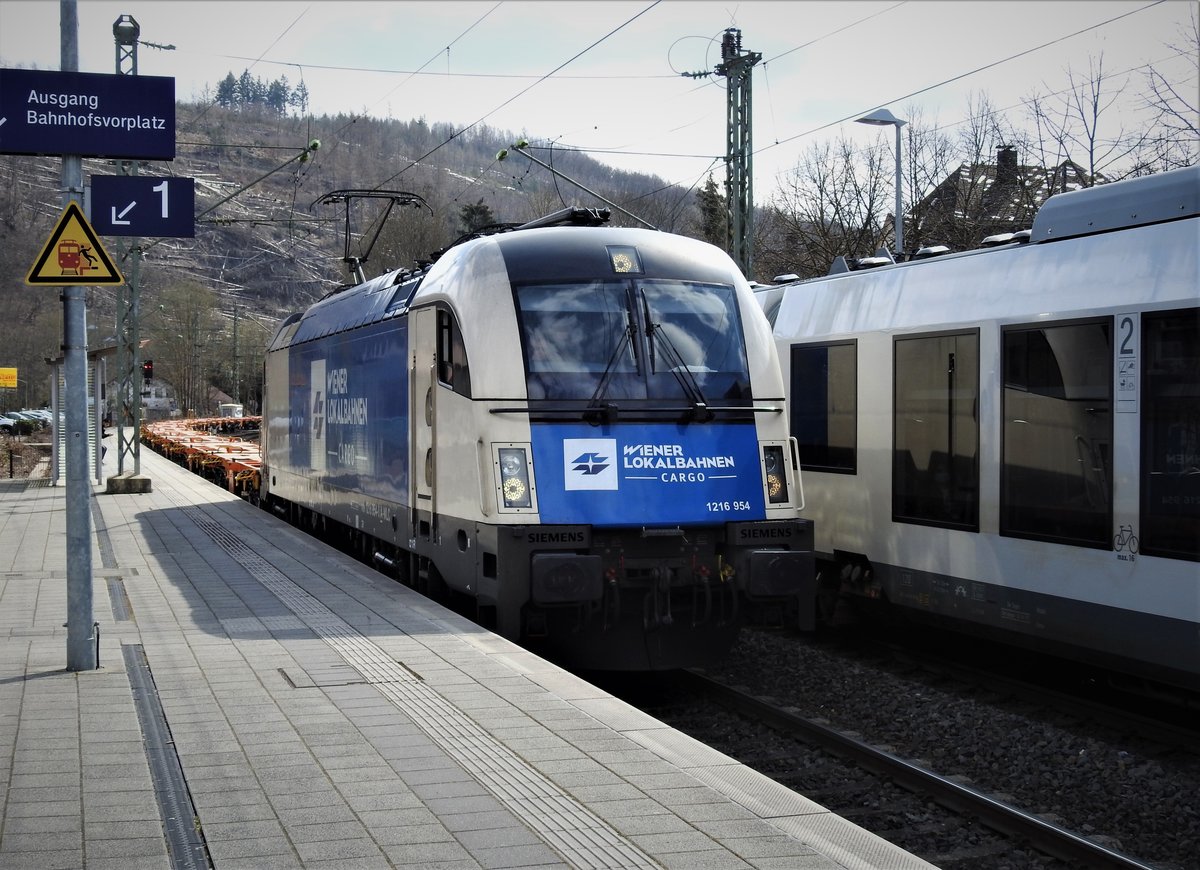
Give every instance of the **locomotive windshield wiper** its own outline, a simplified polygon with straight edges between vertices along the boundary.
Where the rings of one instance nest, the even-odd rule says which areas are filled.
[[[671,341],[662,324],[654,322],[651,318],[650,309],[643,290],[642,294],[643,309],[651,353],[653,353],[656,346],[656,339],[661,338],[664,358],[665,356],[672,372],[691,404],[691,413],[694,420],[702,422],[713,419],[713,413],[709,406],[700,386],[693,373]],[[651,360],[651,370],[653,370],[653,360]]]
[[[611,423],[617,419],[619,409],[615,402],[601,402],[602,398],[611,380],[617,361],[627,346],[633,349],[636,327],[627,320],[627,324],[615,346],[595,390],[586,407],[583,416],[585,421],[595,423]]]

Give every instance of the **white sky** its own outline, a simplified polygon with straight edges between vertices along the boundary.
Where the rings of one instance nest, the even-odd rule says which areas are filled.
[[[720,62],[720,36],[727,26],[741,28],[743,49],[763,54],[753,78],[755,192],[760,203],[769,197],[776,176],[791,168],[808,145],[844,133],[863,143],[894,131],[852,123],[852,119],[881,105],[903,118],[913,105],[945,128],[966,118],[968,94],[984,92],[1016,119],[1022,96],[1066,88],[1068,68],[1086,75],[1090,59],[1103,55],[1106,72],[1120,73],[1152,62],[1194,99],[1198,86],[1195,57],[1173,57],[1195,0],[1065,2],[1016,0],[717,2],[709,0],[579,0],[432,2],[169,2],[78,0],[80,71],[115,73],[113,22],[123,13],[139,21],[142,41],[176,46],[172,52],[139,47],[139,74],[175,77],[177,98],[199,100],[229,73],[306,82],[314,114],[357,113],[466,126],[475,122],[574,147],[628,152],[621,156],[593,151],[593,156],[625,170],[656,173],[668,181],[690,185],[711,167],[722,183],[726,108],[724,78],[690,79],[678,73],[710,70]],[[0,0],[0,66],[59,68],[59,3],[52,0]],[[1134,72],[1126,95],[1142,91],[1141,76]],[[365,188],[381,180],[362,178],[355,182]],[[989,69],[941,84],[995,62]],[[1057,39],[1054,45],[1006,60]]]

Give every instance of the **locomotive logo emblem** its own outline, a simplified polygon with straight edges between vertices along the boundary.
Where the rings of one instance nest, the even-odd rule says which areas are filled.
[[[584,474],[597,474],[609,467],[607,461],[608,457],[593,453],[586,453],[574,460],[576,464],[573,470]]]
[[[310,361],[309,406],[310,424],[309,453],[309,465],[315,472],[322,473],[327,469],[325,404],[323,390],[326,384],[326,361],[322,359]]]
[[[314,391],[312,414],[313,426],[313,433],[314,437],[318,438],[322,437],[323,424],[324,420],[323,413],[323,403],[320,389]]]
[[[613,460],[616,454],[616,443],[614,439],[563,439],[564,483],[566,490],[618,490],[616,467]]]

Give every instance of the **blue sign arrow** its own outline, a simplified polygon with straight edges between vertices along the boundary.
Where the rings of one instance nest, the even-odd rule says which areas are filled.
[[[128,159],[175,159],[175,123],[174,78],[161,77],[0,68],[0,154],[71,155]]]
[[[118,176],[92,175],[91,223],[98,235],[121,236],[190,238],[195,236],[194,207],[194,179],[179,177]]]

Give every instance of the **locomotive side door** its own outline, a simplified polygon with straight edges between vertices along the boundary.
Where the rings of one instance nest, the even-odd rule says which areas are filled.
[[[410,318],[410,357],[409,386],[412,454],[410,458],[411,504],[411,534],[414,539],[428,541],[435,537],[435,526],[437,508],[435,488],[436,472],[436,433],[435,429],[437,316],[435,308],[427,307],[412,311]]]

